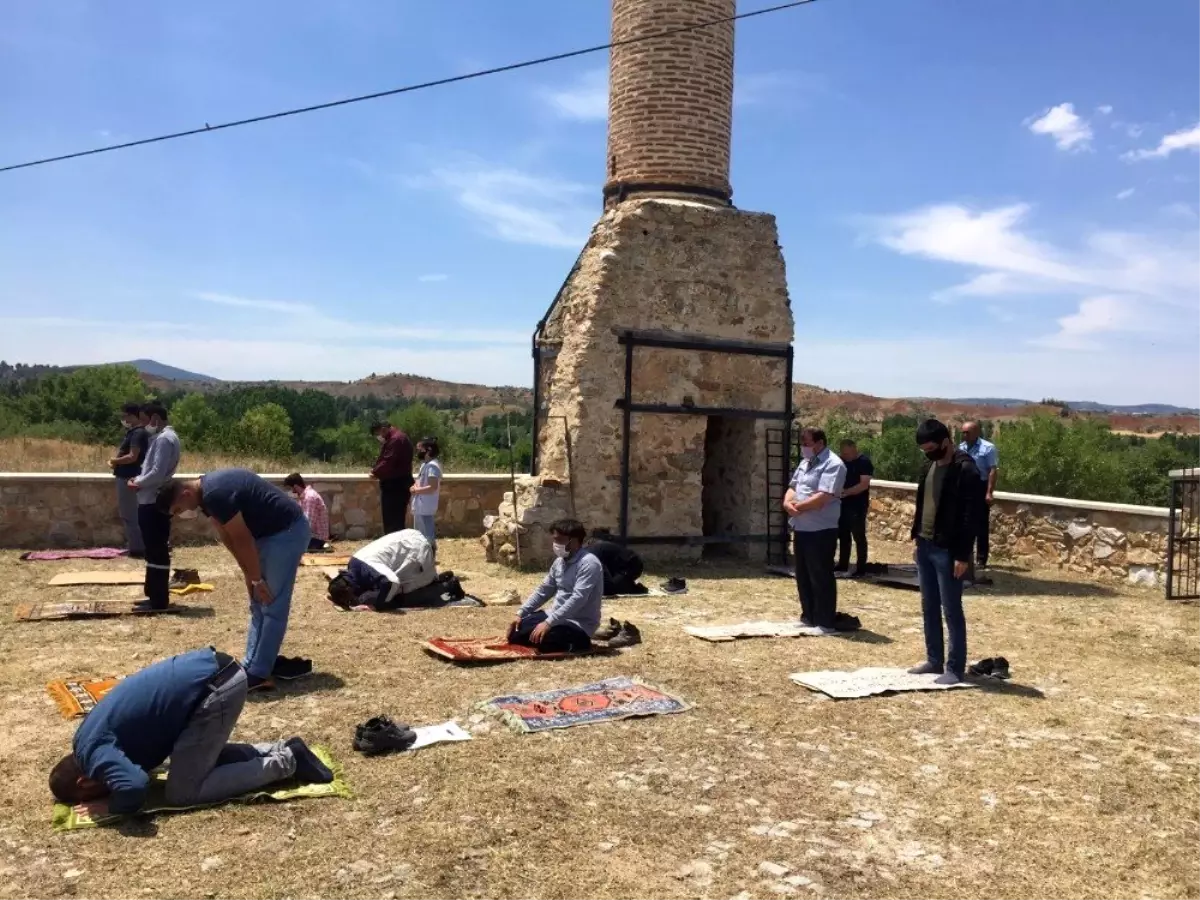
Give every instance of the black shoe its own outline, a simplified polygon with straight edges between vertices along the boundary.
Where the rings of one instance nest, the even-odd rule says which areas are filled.
[[[672,594],[681,594],[687,592],[687,584],[685,579],[679,578],[671,578],[662,584],[662,590],[667,593]]]
[[[610,618],[609,623],[605,626],[601,626],[593,636],[593,640],[602,641],[608,641],[616,637],[621,629],[621,623],[616,618]]]
[[[609,640],[607,646],[611,649],[619,649],[633,646],[642,643],[642,638],[639,629],[630,622],[624,622],[621,626],[620,630],[616,636]]]
[[[849,564],[846,565],[838,565],[834,567],[834,573],[849,573]]]
[[[379,716],[357,726],[353,743],[353,748],[367,756],[372,756],[408,750],[416,740],[416,733],[406,725],[398,725],[386,716]]]
[[[276,660],[272,673],[272,677],[287,680],[297,679],[312,674],[313,670],[313,662],[308,659],[279,656]]]
[[[323,763],[301,738],[294,737],[287,740],[285,744],[291,752],[296,763],[295,776],[302,784],[327,784],[334,780],[333,772]]]
[[[273,679],[269,677],[263,677],[247,674],[247,692],[267,691],[275,689],[275,683]]]
[[[136,613],[152,613],[164,611],[169,607],[169,603],[165,604],[155,604],[148,598],[133,605],[133,611]]]

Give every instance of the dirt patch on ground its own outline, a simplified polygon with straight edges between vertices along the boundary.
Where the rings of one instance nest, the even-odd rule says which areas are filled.
[[[1100,588],[1042,573],[998,571],[996,589],[968,596],[972,656],[1003,654],[1012,662],[1015,687],[834,702],[789,683],[789,671],[911,664],[924,656],[917,594],[843,583],[840,603],[872,632],[856,638],[757,639],[711,645],[685,635],[682,625],[796,616],[791,582],[750,571],[699,566],[683,573],[693,587],[688,596],[616,600],[605,611],[638,623],[646,643],[617,657],[460,669],[428,656],[415,643],[429,636],[499,633],[514,614],[512,608],[456,609],[394,615],[341,613],[325,601],[320,571],[302,570],[285,652],[313,657],[319,676],[248,704],[234,737],[265,740],[297,733],[336,749],[358,799],[226,807],[60,836],[50,832],[46,772],[69,745],[74,725],[59,718],[43,685],[63,676],[130,672],[168,654],[210,644],[236,653],[245,641],[246,603],[234,562],[218,547],[181,548],[176,563],[197,568],[218,590],[187,601],[214,609],[213,616],[19,624],[11,621],[11,604],[50,596],[124,597],[137,588],[45,588],[45,580],[79,563],[21,563],[15,553],[0,554],[0,753],[6,777],[0,820],[0,897],[734,897],[808,896],[883,897],[1194,897],[1200,895],[1197,860],[1200,742],[1200,634],[1195,607],[1170,606],[1157,594]],[[680,715],[522,736],[471,718],[471,704],[497,694],[578,684],[617,674],[637,674],[690,700],[696,708]],[[473,743],[437,746],[409,757],[364,759],[349,748],[354,724],[382,711],[415,725],[457,717],[477,733]],[[466,588],[488,599],[512,586],[524,593],[539,579],[487,566],[473,541],[443,541],[443,565],[467,576]],[[135,562],[87,563],[87,567],[136,567]]]

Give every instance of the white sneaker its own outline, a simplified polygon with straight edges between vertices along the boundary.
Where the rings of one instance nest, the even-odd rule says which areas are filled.
[[[835,629],[830,627],[816,626],[813,630],[817,636],[832,636],[840,633]]]
[[[805,626],[800,629],[801,636],[828,636],[838,634],[835,629],[818,626]]]

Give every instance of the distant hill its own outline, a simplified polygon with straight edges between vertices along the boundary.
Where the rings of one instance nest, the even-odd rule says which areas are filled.
[[[1088,401],[1065,401],[1072,410],[1080,412],[1106,413],[1120,415],[1144,415],[1159,416],[1200,415],[1200,409],[1178,407],[1173,405],[1152,403],[1133,405],[1119,405]],[[1033,401],[1013,398],[955,398],[949,402],[972,406],[984,406],[1006,408],[1014,408],[1035,405]]]
[[[220,383],[220,379],[208,375],[192,372],[148,359],[138,359],[113,364],[120,365],[132,365],[142,374],[169,381],[196,382],[196,383],[215,384]]]

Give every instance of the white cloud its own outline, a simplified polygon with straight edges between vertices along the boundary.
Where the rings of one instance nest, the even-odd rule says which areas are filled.
[[[1164,136],[1157,147],[1149,150],[1145,149],[1128,152],[1121,157],[1127,161],[1137,161],[1155,158],[1165,158],[1178,150],[1191,150],[1200,152],[1200,123],[1191,128],[1178,131]]]
[[[1039,117],[1033,120],[1027,120],[1025,124],[1035,134],[1052,136],[1059,150],[1076,152],[1089,148],[1093,135],[1092,130],[1087,122],[1076,114],[1072,103],[1062,103],[1047,110]]]
[[[1190,204],[1182,202],[1175,202],[1162,207],[1161,211],[1164,216],[1191,221],[1195,221],[1197,217],[1196,209]]]
[[[769,104],[776,109],[791,102],[808,100],[819,94],[826,94],[830,92],[828,81],[824,75],[799,71],[782,70],[742,73],[735,73],[733,104],[740,107]]]
[[[604,121],[608,114],[608,74],[606,69],[600,68],[583,73],[570,86],[559,88],[544,88],[538,93],[557,115],[567,119],[582,121]]]
[[[1193,230],[1152,233],[1105,231],[1085,235],[1077,247],[1065,248],[1035,237],[1028,230],[1029,206],[1022,203],[978,212],[955,204],[945,204],[874,220],[873,240],[901,254],[979,270],[961,284],[935,293],[934,300],[1036,295],[1044,302],[1058,297],[1078,303],[1077,312],[1056,321],[1057,332],[1033,339],[1041,346],[1075,350],[1091,349],[1120,334],[1167,344],[1188,343],[1193,367],[1196,361],[1195,338],[1200,329],[1200,290],[1198,236]]]
[[[315,311],[311,306],[287,301],[252,299],[210,292],[201,291],[191,294],[195,298],[205,302],[224,306],[290,314],[302,314]]]
[[[1124,200],[1134,195],[1136,189],[1132,188],[1128,188],[1122,190],[1116,194],[1116,199],[1120,200]]]
[[[423,283],[430,283],[443,282],[449,279],[449,275],[442,273],[427,273],[419,276],[417,280]]]
[[[471,162],[455,167],[438,167],[418,184],[448,191],[457,204],[473,216],[480,227],[495,237],[511,242],[558,248],[581,249],[587,238],[591,224],[597,217],[597,205],[592,196],[593,188],[547,175],[534,175],[512,168],[491,166],[480,162]]]
[[[1101,105],[1096,108],[1096,112],[1100,115],[1106,116],[1112,113],[1113,109],[1112,105]]]

